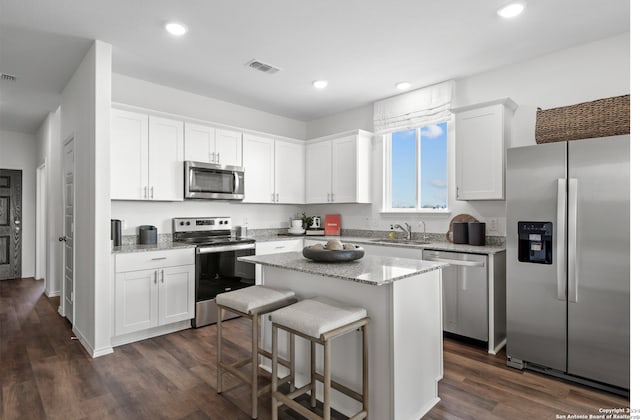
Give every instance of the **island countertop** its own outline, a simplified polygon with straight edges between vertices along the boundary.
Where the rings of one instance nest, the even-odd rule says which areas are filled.
[[[356,261],[333,263],[315,262],[303,257],[300,252],[283,253],[255,256],[238,257],[240,261],[324,276],[331,277],[373,285],[382,285],[391,283],[405,278],[440,269],[449,264],[402,258],[367,255]]]

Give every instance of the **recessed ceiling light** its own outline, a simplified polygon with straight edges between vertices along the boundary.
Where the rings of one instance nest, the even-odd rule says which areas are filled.
[[[313,82],[313,86],[318,89],[323,89],[327,87],[328,83],[327,81],[323,80],[317,80]]]
[[[403,81],[404,82],[399,82],[395,85],[397,89],[402,90],[406,90],[411,87],[411,84],[409,82]]]
[[[514,3],[510,3],[498,9],[497,14],[503,18],[512,18],[517,16],[523,12],[525,6],[523,2],[516,2]]]
[[[187,27],[183,24],[176,22],[170,22],[165,25],[165,29],[172,35],[177,36],[181,36],[187,33]]]

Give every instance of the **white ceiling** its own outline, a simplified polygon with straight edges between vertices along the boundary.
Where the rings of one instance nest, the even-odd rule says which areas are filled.
[[[113,71],[119,73],[303,121],[307,121],[363,105],[398,93],[394,83],[405,80],[412,83],[412,89],[452,78],[459,78],[575,45],[630,31],[630,3],[626,0],[529,0],[524,15],[509,21],[500,19],[495,11],[506,0],[188,0],[0,0],[0,72],[17,75],[17,82],[0,82],[0,129],[23,132],[35,132],[47,113],[57,108],[62,90],[95,38],[113,45]],[[185,37],[177,39],[164,32],[163,25],[167,20],[178,20],[187,24],[190,30]],[[258,59],[282,69],[279,73],[268,75],[250,69],[244,64],[253,59]],[[323,91],[317,91],[310,84],[317,79],[327,79],[330,85]]]

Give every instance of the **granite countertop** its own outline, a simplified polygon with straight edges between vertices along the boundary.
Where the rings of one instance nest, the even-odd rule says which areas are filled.
[[[272,235],[274,236],[253,237],[258,242],[264,242],[285,240],[298,239],[304,239],[324,241],[331,239],[338,239],[343,242],[359,244],[367,244],[379,246],[386,246],[416,249],[434,250],[456,252],[472,253],[489,255],[505,251],[506,249],[505,245],[493,245],[479,246],[464,244],[456,244],[446,241],[430,241],[427,243],[402,243],[401,240],[392,241],[382,240],[379,238],[348,236],[316,236],[294,235]]]
[[[184,248],[195,248],[195,244],[190,244],[175,242],[159,242],[158,244],[150,245],[131,244],[127,244],[120,246],[116,246],[112,248],[112,254],[124,253],[143,252],[163,250],[179,249]]]
[[[365,256],[358,260],[349,262],[329,263],[315,262],[303,257],[300,252],[283,253],[255,256],[238,257],[239,261],[292,270],[301,272],[353,281],[371,285],[382,285],[389,284],[402,279],[440,269],[449,264],[437,263],[411,259],[377,256]]]

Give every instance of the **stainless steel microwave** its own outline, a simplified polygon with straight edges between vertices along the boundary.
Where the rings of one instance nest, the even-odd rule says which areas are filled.
[[[232,166],[227,166],[202,162],[184,161],[184,179],[185,183],[184,194],[185,199],[209,199],[242,200],[244,197],[244,171],[242,167]]]

